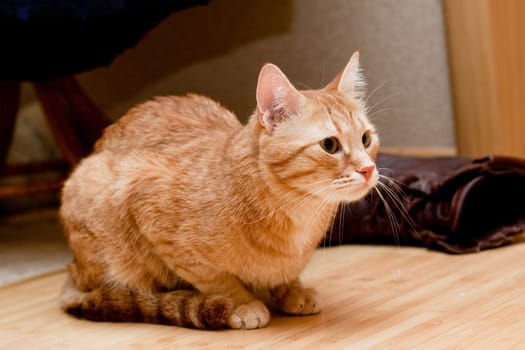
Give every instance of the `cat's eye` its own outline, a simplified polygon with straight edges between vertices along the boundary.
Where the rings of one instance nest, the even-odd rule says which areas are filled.
[[[362,144],[363,144],[365,148],[367,148],[371,145],[371,141],[372,139],[370,131],[367,131],[363,133],[362,138]]]
[[[330,154],[334,154],[335,153],[340,149],[340,145],[338,140],[334,137],[330,137],[323,139],[320,143],[321,148],[325,151]]]

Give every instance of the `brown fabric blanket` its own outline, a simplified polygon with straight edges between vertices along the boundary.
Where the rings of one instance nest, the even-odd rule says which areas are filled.
[[[358,202],[341,206],[335,221],[322,246],[356,243],[389,244],[421,246],[450,253],[467,253],[500,246],[511,243],[517,234],[525,230],[525,159],[501,156],[490,156],[479,159],[459,157],[421,158],[380,154],[377,163],[381,174],[390,178],[382,177],[378,188],[380,193],[374,192]],[[394,200],[394,194],[399,200]]]

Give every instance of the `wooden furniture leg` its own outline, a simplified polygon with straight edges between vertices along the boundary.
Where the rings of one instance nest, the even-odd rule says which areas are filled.
[[[57,78],[55,82],[59,90],[62,92],[64,100],[68,103],[74,113],[71,117],[73,117],[77,119],[88,138],[87,147],[91,148],[92,146],[101,136],[103,129],[110,124],[107,117],[102,111],[86,94],[76,80],[71,77]]]
[[[64,102],[61,92],[53,82],[36,82],[33,84],[44,111],[45,116],[59,148],[67,161],[72,166],[78,163],[87,153],[78,138],[75,134],[67,108],[67,106]]]
[[[64,174],[71,169],[85,156],[90,152],[94,142],[101,136],[103,129],[110,123],[103,113],[83,91],[79,84],[71,76],[47,81],[32,83],[44,111],[45,117],[56,141],[66,161],[49,161],[7,166],[5,160],[12,138],[19,101],[20,82],[0,82],[0,175],[4,177],[16,176],[54,171],[58,171]],[[32,183],[6,185],[0,186],[0,199],[31,196],[44,193],[57,192],[61,189],[64,179],[62,175],[62,177],[31,182]]]
[[[8,81],[10,82],[0,82],[0,126],[1,124],[0,133],[0,168],[5,166],[8,153],[11,142],[12,142],[16,118],[19,104],[20,94],[20,83],[18,82]]]

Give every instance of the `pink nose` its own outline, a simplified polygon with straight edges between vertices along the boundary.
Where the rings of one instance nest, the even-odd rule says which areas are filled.
[[[365,177],[366,181],[368,181],[372,175],[375,169],[375,166],[373,165],[369,166],[367,166],[357,171]]]

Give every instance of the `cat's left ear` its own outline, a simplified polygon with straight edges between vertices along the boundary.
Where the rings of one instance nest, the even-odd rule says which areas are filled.
[[[287,119],[298,112],[305,98],[290,82],[283,72],[275,65],[268,63],[262,67],[259,75],[256,94],[257,104],[257,114],[260,122],[271,135],[275,127],[281,122]]]
[[[361,98],[364,94],[366,85],[366,81],[363,76],[361,70],[359,62],[359,51],[354,52],[346,66],[336,77],[332,82],[328,84],[326,88],[336,89],[350,97],[357,99]]]

